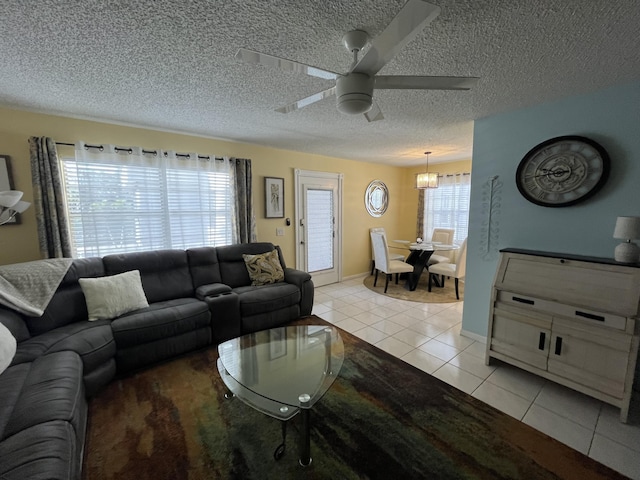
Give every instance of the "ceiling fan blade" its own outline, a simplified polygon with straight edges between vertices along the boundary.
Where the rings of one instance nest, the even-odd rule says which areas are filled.
[[[475,86],[480,78],[476,77],[461,77],[439,76],[376,76],[374,79],[374,89],[415,89],[438,90],[469,90]]]
[[[290,104],[276,109],[277,112],[284,113],[290,113],[305,107],[309,105],[320,101],[331,96],[335,95],[336,91],[336,87],[335,86],[328,89],[309,96]]]
[[[379,71],[402,49],[412,40],[416,37],[418,33],[440,13],[440,7],[428,3],[421,0],[408,0],[407,2],[380,35],[373,40],[368,50],[351,71],[373,75]]]
[[[324,79],[335,80],[339,74],[333,72],[310,66],[297,62],[274,56],[254,51],[241,48],[235,55],[236,59],[252,64],[258,64],[279,69],[285,71],[290,72],[303,73],[315,77]]]
[[[364,113],[364,115],[368,121],[368,122],[372,122],[382,120],[384,119],[384,115],[383,115],[381,110],[377,103],[374,100],[372,103],[372,107],[368,112]]]

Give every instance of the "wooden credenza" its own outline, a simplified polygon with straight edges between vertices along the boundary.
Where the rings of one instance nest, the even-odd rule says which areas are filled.
[[[496,358],[621,408],[620,421],[627,421],[633,389],[639,343],[640,265],[624,265],[609,259],[515,249],[502,249],[493,287],[486,355],[486,363]]]

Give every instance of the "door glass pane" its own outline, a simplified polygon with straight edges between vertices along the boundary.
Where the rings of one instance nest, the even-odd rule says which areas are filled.
[[[308,272],[312,272],[334,268],[334,263],[333,253],[334,231],[333,191],[331,190],[308,189],[306,195],[307,253],[308,258],[307,265]]]

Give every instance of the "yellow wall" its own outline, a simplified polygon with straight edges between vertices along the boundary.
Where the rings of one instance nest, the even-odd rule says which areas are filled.
[[[59,142],[109,143],[119,145],[137,145],[149,148],[171,149],[178,151],[195,151],[202,154],[248,158],[252,160],[254,192],[254,203],[259,241],[266,241],[281,245],[288,265],[295,266],[295,233],[293,225],[287,228],[284,219],[264,219],[264,176],[281,177],[285,179],[285,216],[294,219],[294,168],[339,173],[344,174],[343,247],[343,277],[355,275],[368,271],[370,260],[370,246],[368,229],[375,226],[384,226],[390,238],[415,238],[417,193],[413,188],[414,175],[420,168],[402,168],[270,148],[247,144],[70,118],[9,109],[0,108],[0,155],[10,155],[14,188],[25,192],[25,201],[32,201],[32,194],[28,140],[29,136],[48,136]],[[0,265],[40,259],[38,247],[34,207],[22,214],[22,224],[0,227]],[[367,186],[374,179],[385,181],[390,193],[390,203],[386,214],[379,218],[370,217],[364,207],[364,193]],[[444,173],[469,170],[470,162],[463,162],[463,167],[456,164],[438,165],[438,171]],[[72,153],[72,147],[60,146],[59,154]],[[284,228],[285,236],[276,236],[276,228]]]

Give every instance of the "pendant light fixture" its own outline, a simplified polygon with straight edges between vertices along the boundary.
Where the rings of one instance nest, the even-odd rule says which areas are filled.
[[[425,173],[420,173],[416,174],[416,182],[415,189],[421,189],[438,188],[439,184],[439,180],[438,173],[434,172],[429,172],[429,166],[428,162],[429,156],[432,152],[429,151],[425,153],[427,157],[426,162],[426,169]]]

